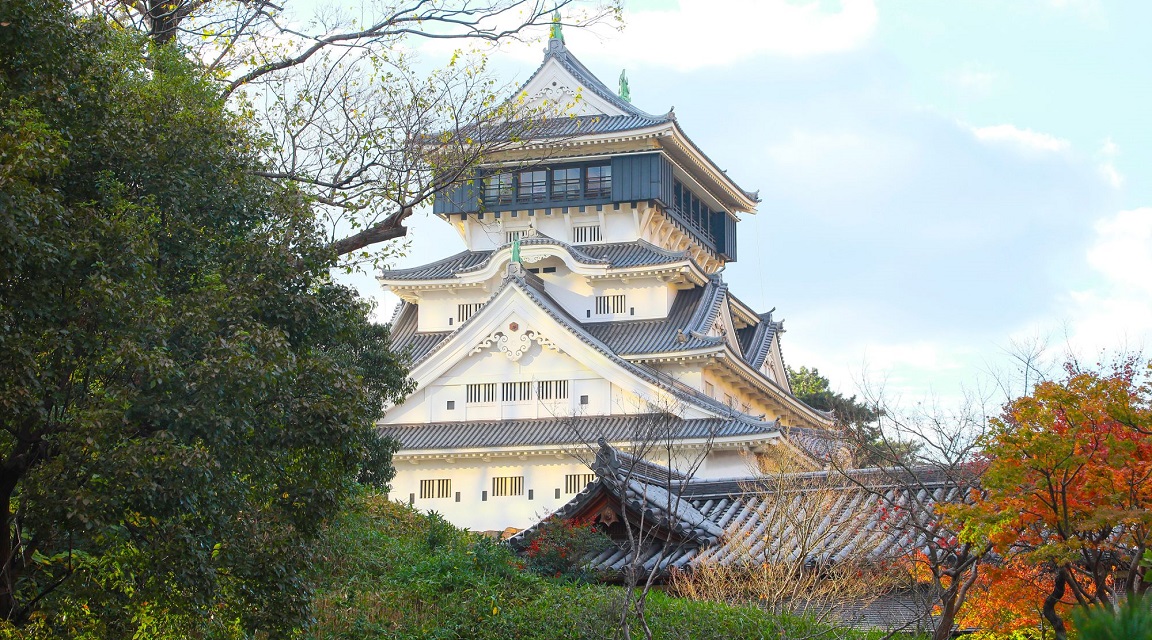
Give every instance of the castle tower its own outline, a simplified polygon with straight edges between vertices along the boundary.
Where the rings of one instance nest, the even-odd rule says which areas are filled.
[[[565,114],[543,122],[523,144],[486,159],[472,180],[438,193],[433,213],[460,232],[466,251],[421,267],[383,272],[378,280],[402,299],[391,324],[396,348],[408,350],[417,390],[402,404],[388,409],[381,426],[400,441],[392,496],[441,513],[453,523],[479,530],[527,527],[583,489],[593,476],[584,462],[594,455],[598,438],[626,450],[637,441],[672,443],[674,447],[655,446],[649,457],[674,468],[702,456],[698,477],[744,476],[780,451],[819,469],[837,444],[829,418],[792,396],[780,351],[781,323],[736,299],[720,276],[723,266],[736,260],[738,216],[755,214],[758,198],[729,179],[684,133],[672,112],[657,116],[640,110],[602,83],[568,51],[557,28],[549,42],[543,63],[517,93],[526,109]]]

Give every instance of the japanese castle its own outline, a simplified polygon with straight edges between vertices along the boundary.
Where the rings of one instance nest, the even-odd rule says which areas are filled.
[[[781,322],[748,306],[730,292],[720,273],[737,258],[738,216],[755,214],[758,196],[739,187],[686,136],[673,113],[651,115],[631,105],[623,73],[619,92],[612,91],[571,54],[555,24],[542,64],[516,94],[526,108],[565,112],[515,148],[487,157],[473,180],[438,193],[432,212],[457,230],[468,249],[445,259],[416,268],[384,271],[378,280],[401,299],[392,320],[393,346],[408,353],[416,390],[404,403],[388,408],[381,427],[400,442],[391,495],[474,530],[524,529],[567,503],[596,478],[588,466],[602,440],[624,450],[646,441],[652,461],[706,479],[741,477],[770,468],[781,455],[817,470],[841,449],[829,417],[793,397],[780,351]]]

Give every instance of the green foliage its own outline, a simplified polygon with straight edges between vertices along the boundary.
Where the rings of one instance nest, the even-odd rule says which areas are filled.
[[[316,623],[302,636],[332,640],[443,638],[447,639],[512,638],[531,640],[616,638],[620,608],[625,602],[622,588],[547,579],[531,574],[506,545],[488,538],[456,529],[435,514],[426,515],[378,494],[363,492],[350,510],[328,528],[317,563]],[[773,616],[760,609],[678,599],[656,591],[649,596],[645,610],[657,639],[698,639],[827,637],[864,638],[868,635],[839,630],[828,636],[829,630],[806,620]],[[642,637],[634,625],[635,637]]]
[[[1073,611],[1073,620],[1081,640],[1152,640],[1152,609],[1145,598],[1133,597],[1124,601],[1115,611],[1100,607],[1079,608]]]
[[[333,257],[314,226],[312,213],[300,195],[255,177],[253,123],[229,112],[179,51],[150,45],[98,21],[77,21],[62,2],[11,0],[0,5],[0,350],[0,518],[0,582],[0,616],[10,633],[76,637],[234,637],[261,630],[276,636],[308,619],[311,582],[303,570],[314,562],[314,540],[327,518],[337,513],[362,467],[376,485],[388,481],[388,447],[373,430],[382,406],[407,392],[404,369],[389,350],[387,330],[368,323],[368,305],[327,278]]]
[[[900,458],[910,455],[914,450],[909,443],[886,440],[876,423],[883,414],[882,410],[858,401],[856,396],[847,397],[830,389],[830,381],[815,368],[809,369],[803,366],[798,369],[786,367],[790,385],[796,397],[813,408],[833,413],[836,426],[846,431],[849,436],[859,447],[859,459],[857,463],[862,466],[890,466]]]

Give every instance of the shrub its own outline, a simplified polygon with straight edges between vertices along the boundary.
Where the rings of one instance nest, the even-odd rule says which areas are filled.
[[[1073,621],[1081,640],[1152,640],[1152,610],[1147,599],[1139,597],[1131,597],[1114,610],[1097,607],[1080,608],[1073,611]]]
[[[605,550],[611,543],[608,537],[591,523],[578,523],[551,517],[539,524],[532,535],[522,543],[523,550],[522,554],[526,561],[527,568],[535,573],[546,577],[566,579],[585,580],[591,577],[583,567],[585,560]]]

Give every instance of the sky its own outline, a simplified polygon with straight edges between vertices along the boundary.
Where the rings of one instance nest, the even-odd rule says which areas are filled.
[[[989,389],[993,373],[1010,369],[1013,345],[1040,340],[1056,360],[1068,350],[1091,362],[1103,351],[1144,350],[1152,345],[1152,48],[1152,3],[1135,0],[875,0],[807,1],[763,0],[626,1],[623,29],[564,30],[568,49],[610,86],[626,67],[634,105],[653,114],[674,108],[684,132],[743,187],[761,193],[758,213],[741,217],[738,260],[723,272],[735,295],[761,312],[773,308],[784,321],[783,355],[789,366],[817,367],[844,394],[866,384],[905,401],[958,397],[964,389]],[[415,266],[461,251],[464,245],[446,224],[425,212],[412,219],[409,250],[393,266]],[[492,56],[493,67],[512,84],[526,80],[542,59],[543,42],[503,47]],[[363,293],[380,301],[378,316],[387,319],[394,300],[367,277],[357,281]],[[425,57],[446,55],[430,44]]]

